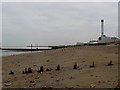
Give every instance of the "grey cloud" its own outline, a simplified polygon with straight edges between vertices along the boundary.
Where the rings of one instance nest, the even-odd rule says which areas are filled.
[[[41,3],[3,3],[3,45],[27,45],[31,43],[37,43],[41,45],[49,45],[68,44],[74,44],[78,41],[82,41],[85,42],[90,40],[91,39],[96,39],[99,37],[100,33],[100,19],[103,18],[105,19],[105,33],[109,35],[115,36],[117,31],[117,7],[117,3],[68,3],[45,3],[39,2]]]

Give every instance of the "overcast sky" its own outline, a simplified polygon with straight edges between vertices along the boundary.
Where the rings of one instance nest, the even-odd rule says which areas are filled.
[[[45,45],[61,45],[65,44],[66,45],[71,44],[75,44],[78,42],[86,42],[90,40],[98,39],[101,33],[100,28],[100,20],[103,19],[105,20],[104,31],[105,29],[105,34],[108,36],[116,36],[118,31],[118,3],[116,2],[107,3],[93,2],[88,2],[84,3],[80,2],[60,2],[57,3],[53,2],[44,2],[46,3],[41,2],[37,3],[33,2],[26,2],[21,3],[17,2],[9,3],[8,2],[2,4],[2,42],[3,46],[24,46],[32,44]]]

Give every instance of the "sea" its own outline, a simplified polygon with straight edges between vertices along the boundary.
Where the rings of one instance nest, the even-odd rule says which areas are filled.
[[[1,58],[3,56],[8,56],[20,54],[27,53],[31,53],[31,51],[15,51],[5,50],[1,50],[0,53]]]
[[[31,51],[33,52],[29,51],[18,51],[6,50],[0,50],[0,57],[4,56],[8,56],[21,54],[28,53],[41,52],[43,51]],[[40,47],[37,49],[48,49],[50,47]],[[13,48],[29,48],[30,50],[30,47],[12,47]],[[33,47],[33,49],[34,49],[34,48]],[[10,47],[10,48],[11,48],[11,47]]]

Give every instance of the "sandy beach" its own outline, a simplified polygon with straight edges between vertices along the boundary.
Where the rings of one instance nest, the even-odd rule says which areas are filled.
[[[6,56],[2,58],[2,83],[4,88],[114,88],[117,86],[118,80],[118,46],[113,44],[111,45],[91,46],[81,46],[71,47],[53,50],[46,51],[33,53],[16,55],[10,56]],[[24,70],[25,72],[25,68],[29,68],[30,67],[32,71],[32,73],[23,73]],[[41,66],[43,66],[43,72],[38,72],[38,71]],[[76,62],[77,66],[77,69],[73,69],[73,67]],[[113,65],[108,66],[108,64],[111,60]],[[59,66],[60,64],[60,70],[56,70],[58,64]],[[94,67],[90,67],[93,63],[94,61]],[[13,73],[9,74],[11,70]],[[48,69],[47,71],[45,70]]]

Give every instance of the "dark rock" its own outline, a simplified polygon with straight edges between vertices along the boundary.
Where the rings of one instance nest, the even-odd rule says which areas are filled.
[[[112,59],[108,64],[107,66],[112,66],[113,64],[112,63]]]
[[[30,66],[28,69],[28,73],[32,73],[32,70]]]
[[[36,81],[30,81],[30,83],[34,83]]]
[[[50,71],[51,70],[47,68],[46,71]]]
[[[23,74],[26,74],[24,73],[26,72],[22,71]]]
[[[51,78],[54,78],[52,75]]]
[[[56,81],[59,82],[58,78]]]
[[[71,79],[72,79],[72,77],[68,78]]]
[[[94,68],[95,67],[94,63],[94,61],[92,65],[90,65],[90,68]]]
[[[73,67],[73,69],[77,69],[78,68],[76,62]]]
[[[10,70],[9,75],[14,75],[14,73],[15,72],[11,71]]]
[[[55,70],[60,70],[60,65],[57,65],[57,69]]]
[[[42,66],[41,65],[40,70],[37,71],[41,73],[42,72],[44,72],[44,67]]]
[[[27,68],[25,68],[25,73],[28,73]]]
[[[32,70],[30,66],[27,71],[27,69],[26,67],[24,71],[21,72],[24,74],[32,73]]]

